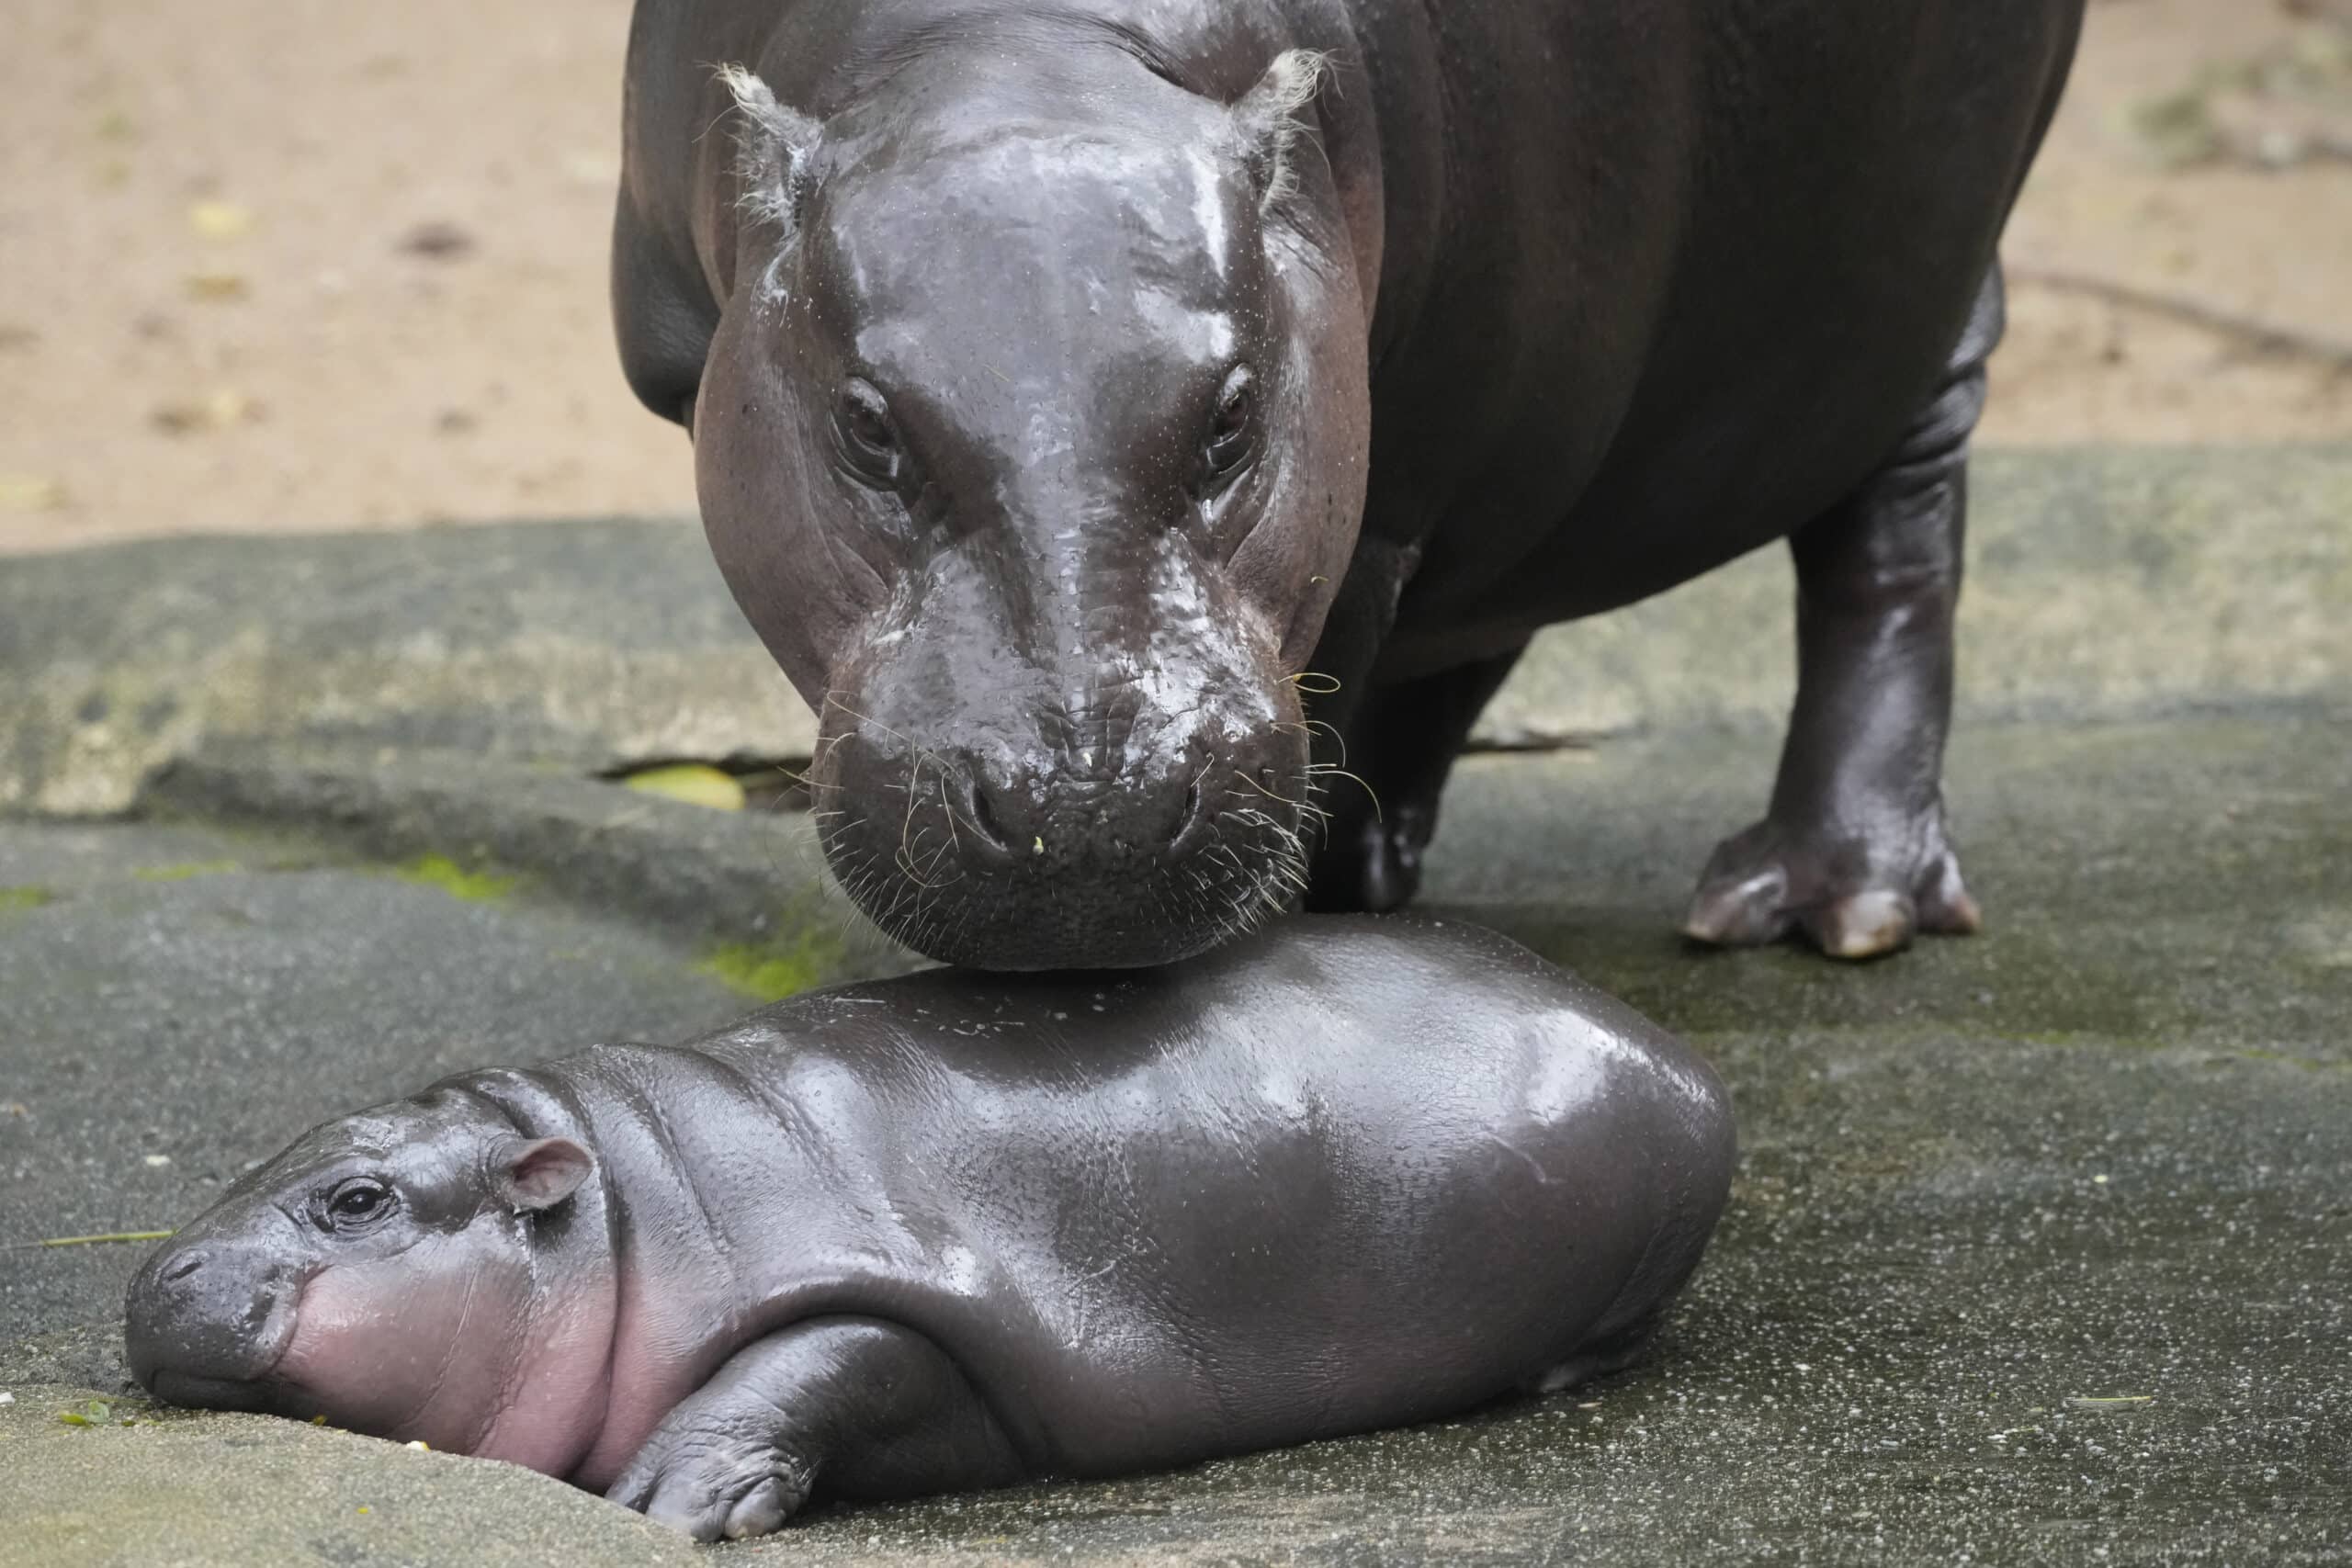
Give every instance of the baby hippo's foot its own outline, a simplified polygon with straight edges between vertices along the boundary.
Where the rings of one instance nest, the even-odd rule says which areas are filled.
[[[729,1408],[730,1401],[708,1387],[679,1405],[655,1431],[605,1495],[703,1541],[746,1539],[776,1531],[805,1503],[809,1494],[813,1467],[775,1446],[776,1414],[774,1409]]]
[[[1885,954],[1907,944],[1916,932],[1967,934],[1981,929],[1981,912],[1964,886],[1938,801],[1922,812],[1877,818],[1868,831],[1857,834],[1822,824],[1795,829],[1768,818],[1718,845],[1702,874],[1682,928],[1690,938],[1716,945],[1758,945],[1777,941],[1795,929],[1830,957],[1853,960]]]
[[[775,1531],[808,1501],[822,1471],[829,1494],[865,1498],[884,1498],[1007,1483],[1023,1473],[1022,1462],[958,1369],[935,1345],[909,1329],[878,1320],[842,1316],[797,1325],[753,1341],[737,1352],[661,1423],[606,1495],[703,1540],[742,1539]]]

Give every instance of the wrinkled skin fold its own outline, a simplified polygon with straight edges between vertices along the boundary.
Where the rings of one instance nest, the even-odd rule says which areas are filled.
[[[865,912],[933,958],[1005,969],[1154,964],[1206,950],[1288,906],[1385,910],[1412,897],[1452,758],[1537,628],[1636,602],[1775,539],[1790,542],[1799,575],[1799,697],[1766,816],[1715,852],[1685,922],[1695,939],[1741,944],[1797,933],[1835,956],[1865,957],[1980,919],[1952,851],[1940,786],[1971,434],[2002,318],[1996,242],[2064,84],[2083,0],[1823,0],[1793,11],[1742,0],[1521,0],[1442,8],[1379,0],[640,0],[633,30],[613,284],[624,367],[647,404],[692,428],[706,531],[738,602],[821,724],[811,779],[831,866]],[[1658,657],[1755,660],[1770,650],[1708,646]]]
[[[1156,1468],[1442,1416],[1515,1391],[1562,1387],[1631,1359],[1698,1263],[1725,1200],[1736,1149],[1725,1092],[1698,1056],[1634,1013],[1497,936],[1458,924],[1352,917],[1291,920],[1170,969],[1091,977],[987,977],[944,971],[808,995],[684,1047],[603,1046],[526,1071],[485,1069],[313,1130],[155,1250],[129,1288],[129,1362],[146,1387],[177,1403],[264,1411],[532,1465],[709,1539],[770,1531],[813,1497],[874,1498]]]

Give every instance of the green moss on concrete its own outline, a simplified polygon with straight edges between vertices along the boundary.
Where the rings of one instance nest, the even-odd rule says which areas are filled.
[[[455,898],[469,902],[492,902],[506,897],[514,888],[517,878],[488,869],[469,870],[445,855],[427,854],[401,868],[398,873],[402,880],[437,888]]]
[[[218,860],[137,868],[132,874],[139,880],[156,883],[178,882],[205,876],[233,873],[243,869],[238,862],[228,860]]]
[[[58,896],[53,890],[40,886],[26,885],[0,887],[0,914],[35,909],[53,902]]]
[[[697,967],[745,997],[763,1002],[775,1002],[830,983],[840,976],[845,955],[842,942],[826,931],[804,929],[778,943],[729,943],[713,951]]]

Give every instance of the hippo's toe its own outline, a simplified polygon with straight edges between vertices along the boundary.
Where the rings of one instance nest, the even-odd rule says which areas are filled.
[[[742,1434],[688,1429],[673,1417],[650,1440],[605,1495],[704,1542],[751,1538],[777,1530],[807,1501],[811,1479],[805,1465],[759,1438]]]
[[[1966,889],[1938,810],[1890,831],[1864,835],[1789,830],[1768,819],[1723,842],[1710,859],[1682,927],[1690,939],[1714,945],[1757,945],[1775,942],[1796,931],[1827,956],[1853,961],[1878,956],[1905,947],[1916,933],[1971,934],[1982,928],[1981,911]]]

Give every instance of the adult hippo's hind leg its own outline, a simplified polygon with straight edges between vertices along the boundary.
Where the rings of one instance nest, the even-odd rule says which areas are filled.
[[[1317,760],[1338,761],[1353,777],[1327,773],[1317,781],[1325,786],[1317,802],[1329,815],[1311,870],[1306,907],[1317,912],[1384,912],[1402,907],[1419,891],[1422,856],[1435,832],[1440,796],[1456,757],[1481,713],[1523,652],[1523,645],[1498,656],[1376,691],[1361,705],[1342,728],[1344,747],[1317,735]]]
[[[774,1532],[820,1487],[830,1495],[867,1500],[1000,1485],[1021,1478],[1023,1467],[994,1418],[944,1350],[910,1329],[876,1320],[838,1317],[810,1320],[766,1336],[738,1352],[665,1417],[605,1495],[704,1541]]]
[[[1798,576],[1799,691],[1767,818],[1720,845],[1705,869],[1684,925],[1689,936],[1715,944],[1762,944],[1798,929],[1832,957],[1867,958],[1905,946],[1916,931],[1970,933],[1981,924],[1949,840],[1940,779],[1953,682],[1953,622],[1961,584],[1969,441],[1985,398],[1984,362],[2001,334],[2002,298],[1997,268],[1983,288],[1945,382],[1886,464],[1840,505],[1799,531],[1791,541]]]

